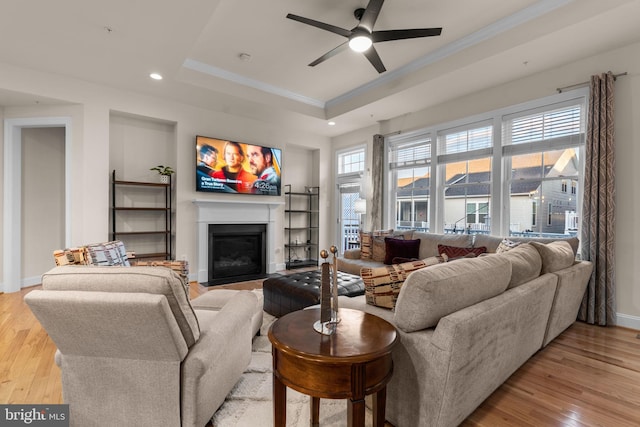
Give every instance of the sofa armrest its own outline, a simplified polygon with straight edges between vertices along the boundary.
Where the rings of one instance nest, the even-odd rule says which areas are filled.
[[[252,334],[251,319],[255,312],[257,298],[254,293],[247,291],[240,291],[228,301],[220,311],[206,310],[196,310],[201,330],[200,338],[190,349],[181,366],[181,409],[182,425],[194,426],[205,425],[224,400],[249,364],[251,357]]]
[[[247,347],[247,353],[250,357],[252,335],[251,322],[258,299],[254,293],[247,291],[239,292],[228,301],[221,310],[217,312],[208,310],[196,310],[200,328],[200,339],[193,345],[184,361],[185,367],[192,373],[197,372],[201,373],[207,370],[215,359],[215,355],[220,352],[216,349],[221,349],[223,353],[228,346],[236,346],[241,344]]]
[[[360,259],[361,255],[361,250],[360,248],[356,248],[354,249],[349,249],[344,251],[343,256],[346,259]]]
[[[575,322],[593,269],[593,264],[589,261],[577,261],[570,267],[551,273],[558,277],[558,283],[548,322],[547,329],[543,345],[545,346],[561,333]]]

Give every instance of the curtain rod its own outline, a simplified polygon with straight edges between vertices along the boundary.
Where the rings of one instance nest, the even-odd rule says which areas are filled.
[[[585,81],[587,82],[583,82],[563,87],[562,87],[556,89],[558,93],[562,93],[564,91],[569,89],[573,89],[586,86],[590,84],[590,81]],[[613,75],[615,81],[618,77],[627,75],[627,71],[622,73],[616,74]]]

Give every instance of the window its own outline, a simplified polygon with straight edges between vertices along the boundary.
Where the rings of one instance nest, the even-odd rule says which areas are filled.
[[[511,170],[509,203],[510,233],[519,235],[523,232],[534,233],[539,236],[562,235],[573,233],[567,226],[569,219],[577,217],[578,208],[576,194],[573,185],[581,176],[580,153],[584,144],[584,104],[582,98],[529,110],[524,110],[505,117],[503,123],[503,148],[504,158]],[[546,221],[539,221],[533,217],[529,218],[524,212],[524,206],[536,204],[546,210]],[[568,191],[569,182],[572,182],[572,191]]]
[[[348,151],[338,154],[338,175],[352,174],[356,173],[360,173],[364,172],[365,166],[365,148],[359,148],[357,149]]]
[[[388,159],[388,189],[386,202],[390,218],[395,219],[395,228],[422,226],[422,216],[427,218],[423,228],[427,231],[451,233],[492,233],[496,235],[529,235],[540,236],[575,235],[580,214],[579,187],[583,175],[585,127],[585,102],[588,89],[580,89],[442,125],[437,125],[404,135],[394,135],[386,139]],[[537,218],[540,212],[544,219]]]
[[[388,155],[390,176],[393,183],[395,204],[395,229],[411,228],[425,231],[429,231],[429,205],[431,178],[431,138],[429,134],[411,135],[408,142],[404,137],[389,145]]]
[[[455,233],[466,231],[489,232],[491,227],[486,221],[489,214],[488,208],[491,197],[493,137],[492,125],[486,123],[482,123],[441,131],[438,137],[439,149],[438,166],[443,184],[444,214],[444,231]]]
[[[489,207],[488,203],[480,202],[468,202],[467,205],[467,219],[466,217],[467,224],[474,225],[484,225],[489,214],[488,207]]]

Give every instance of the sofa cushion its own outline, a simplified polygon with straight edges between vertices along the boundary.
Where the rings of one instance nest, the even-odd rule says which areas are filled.
[[[346,259],[338,256],[337,260],[337,264],[338,270],[347,273],[355,275],[360,275],[361,269],[364,268],[375,268],[384,266],[383,263],[374,261],[370,259]]]
[[[416,270],[420,269],[443,262],[442,258],[438,257],[432,257],[432,258],[374,268],[362,268],[360,274],[364,283],[366,300],[367,304],[392,309],[395,307],[397,297],[404,282],[410,273]]]
[[[423,259],[440,255],[438,251],[438,244],[461,247],[472,247],[473,236],[468,234],[438,234],[419,232],[413,232],[413,239],[420,239],[421,241],[418,259]]]
[[[406,240],[387,237],[384,238],[385,244],[385,256],[383,262],[388,265],[393,264],[393,258],[399,257],[402,258],[419,258],[420,239],[410,240]]]
[[[508,288],[512,288],[533,280],[540,275],[542,264],[542,259],[537,249],[532,245],[528,243],[522,243],[508,251],[497,255],[508,259],[512,265],[512,273]]]
[[[575,260],[575,256],[571,245],[566,241],[556,241],[546,244],[535,242],[529,243],[534,246],[540,254],[542,261],[542,266],[541,273],[552,273],[572,266]]]
[[[522,237],[512,236],[508,238],[513,241],[520,242],[535,242],[545,244],[556,242],[563,241],[569,244],[574,254],[574,259],[577,253],[579,246],[579,240],[577,237],[561,238],[550,238],[528,237]]]
[[[439,255],[446,255],[449,259],[453,258],[457,258],[464,257],[471,254],[477,256],[487,252],[487,248],[485,247],[470,248],[466,247],[460,247],[438,244],[438,251]]]
[[[506,258],[499,256],[487,256],[478,258],[466,259],[441,264],[415,271],[409,276],[402,287],[397,299],[394,318],[396,326],[407,333],[435,326],[441,318],[459,310],[500,294],[507,288],[511,277],[512,269],[511,262]]]
[[[481,247],[483,246],[487,248],[487,253],[496,253],[497,249],[502,241],[503,237],[494,236],[481,234],[474,235],[473,247]]]
[[[573,250],[575,256],[577,253],[579,245],[579,240],[577,237],[559,238],[546,238],[522,236],[509,236],[508,239],[512,242],[520,242],[524,243],[531,242],[548,243],[556,241],[565,241],[569,243]],[[490,235],[475,235],[473,247],[486,246],[489,253],[496,253],[497,249],[504,238]]]
[[[69,290],[78,291],[132,293],[140,293],[161,294],[165,296],[174,315],[188,347],[192,346],[198,339],[200,335],[198,321],[189,301],[188,289],[185,288],[181,279],[175,272],[167,268],[147,267],[129,267],[125,268],[113,267],[106,268],[97,266],[62,266],[53,268],[42,276],[42,287],[46,290],[65,291]]]

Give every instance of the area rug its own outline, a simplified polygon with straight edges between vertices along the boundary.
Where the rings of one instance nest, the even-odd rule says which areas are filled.
[[[259,336],[254,337],[252,357],[250,364],[228,396],[223,404],[214,415],[212,419],[213,427],[268,427],[273,426],[272,381],[272,368],[271,345],[267,335],[269,327],[276,319],[265,311],[263,324]],[[287,387],[287,426],[296,427],[308,427],[310,418],[309,408],[310,404],[310,397]],[[320,426],[325,427],[342,427],[347,425],[347,404],[346,400],[321,399],[320,414]],[[371,413],[367,408],[366,415],[366,424],[371,426]]]

